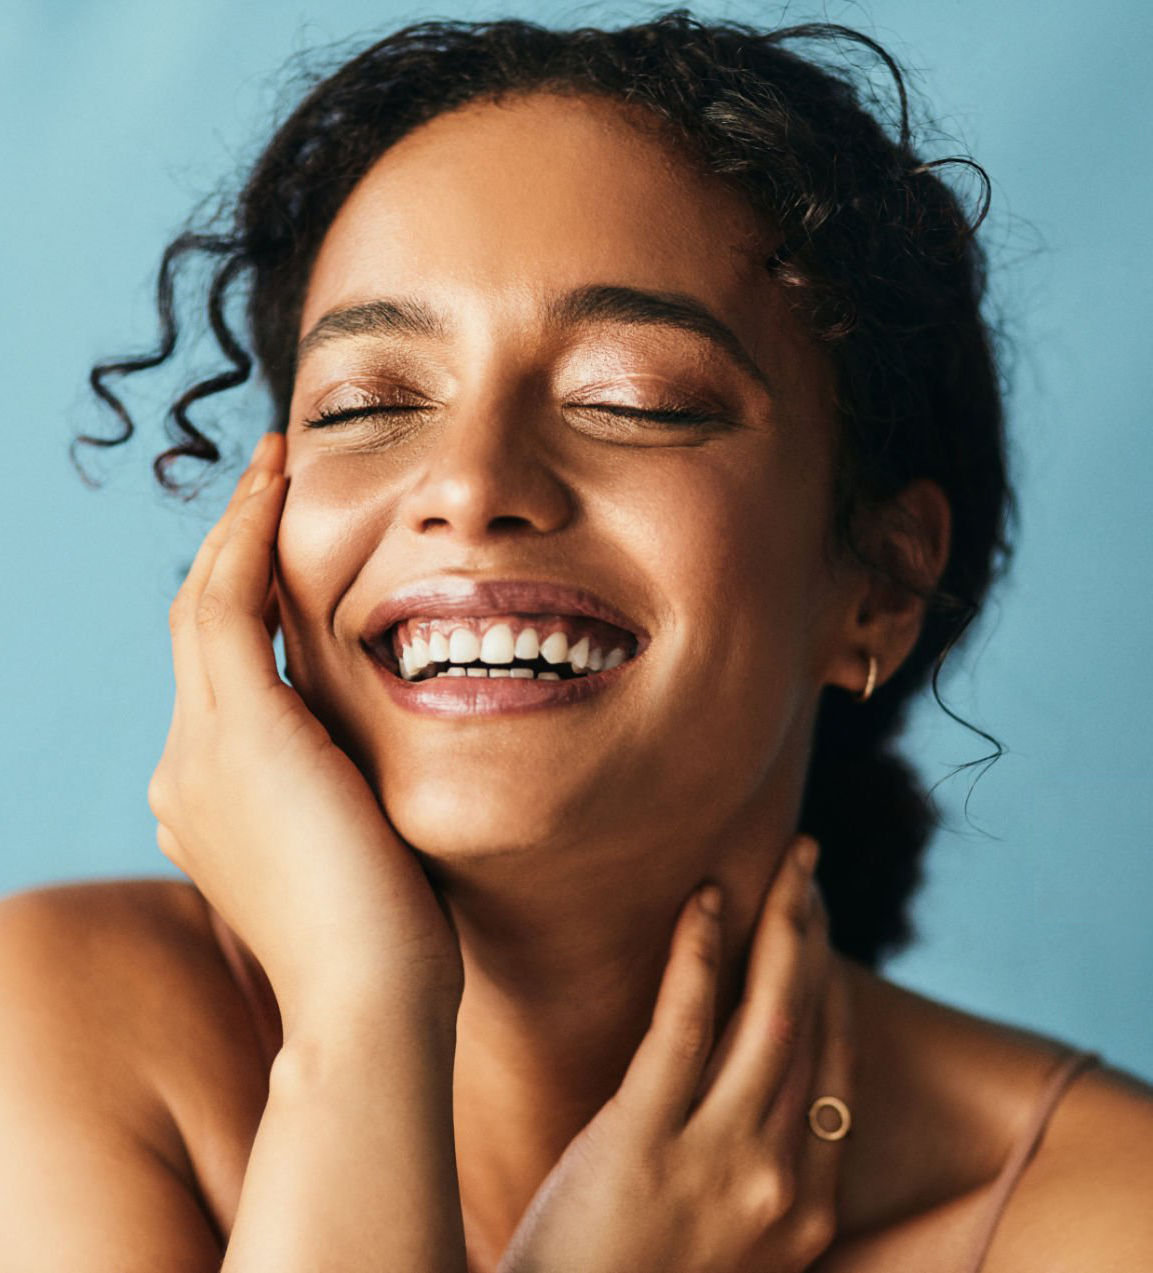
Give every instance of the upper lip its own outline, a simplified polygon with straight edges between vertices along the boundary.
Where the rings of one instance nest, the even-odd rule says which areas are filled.
[[[362,638],[369,644],[380,641],[393,625],[415,615],[423,617],[474,617],[503,614],[541,614],[582,615],[603,620],[632,633],[637,638],[638,652],[648,643],[648,633],[638,622],[589,589],[555,581],[497,579],[477,580],[458,578],[419,581],[405,586],[374,607],[367,617]]]

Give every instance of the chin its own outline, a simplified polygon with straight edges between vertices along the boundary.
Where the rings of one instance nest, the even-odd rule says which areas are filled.
[[[551,850],[563,849],[566,842],[585,842],[596,833],[596,802],[590,792],[565,794],[547,786],[542,776],[526,781],[524,775],[453,780],[438,776],[415,781],[410,772],[403,777],[403,791],[387,780],[381,785],[381,802],[393,827],[406,843],[429,858],[446,862],[521,854],[548,845]]]

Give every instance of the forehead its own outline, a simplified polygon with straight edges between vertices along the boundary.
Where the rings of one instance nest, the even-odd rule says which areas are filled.
[[[693,295],[740,329],[754,355],[773,291],[761,265],[773,246],[773,235],[741,196],[698,170],[648,111],[604,98],[538,92],[467,105],[422,124],[381,155],[344,204],[325,237],[311,276],[301,323],[302,333],[332,309],[397,294],[422,296],[466,320],[471,309],[489,326],[503,322],[523,328],[548,298],[595,281]]]

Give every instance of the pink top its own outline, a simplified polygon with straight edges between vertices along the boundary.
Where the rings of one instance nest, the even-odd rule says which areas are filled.
[[[1072,1081],[1085,1070],[1100,1063],[1100,1057],[1094,1053],[1070,1049],[1061,1063],[1056,1067],[1040,1094],[990,1191],[990,1196],[976,1223],[964,1240],[964,1251],[958,1258],[953,1273],[980,1273],[984,1265],[995,1231],[1013,1191],[1040,1144],[1053,1114]],[[258,984],[241,954],[236,936],[214,909],[207,905],[212,926],[228,964],[250,1009],[254,1026],[266,1063],[270,1067],[281,1044],[278,1009],[266,981]]]
[[[958,1273],[981,1273],[998,1224],[1014,1189],[1040,1144],[1053,1114],[1072,1081],[1085,1070],[1100,1063],[1099,1054],[1071,1049],[1062,1063],[1056,1068],[1040,1095],[1015,1144],[1009,1154],[993,1187],[987,1208],[976,1227],[971,1257],[959,1267]]]

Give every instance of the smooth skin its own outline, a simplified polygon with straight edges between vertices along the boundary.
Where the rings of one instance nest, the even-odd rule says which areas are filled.
[[[772,237],[735,194],[695,174],[643,118],[605,101],[539,95],[438,117],[382,155],[336,217],[310,277],[300,336],[332,312],[385,297],[414,296],[456,325],[438,335],[376,331],[315,343],[299,367],[287,436],[267,438],[200,554],[171,611],[178,694],[169,739],[149,790],[161,848],[193,881],[108,881],[27,892],[0,904],[0,1266],[17,1270],[379,1269],[527,1273],[673,1267],[685,1272],[935,1270],[950,1237],[972,1220],[1056,1054],[1052,1042],[963,1015],[894,987],[834,954],[794,835],[814,715],[823,686],[859,690],[872,651],[884,683],[911,649],[923,617],[920,604],[837,552],[828,535],[835,426],[828,368],[757,267]],[[447,722],[409,715],[389,700],[358,642],[368,612],[398,586],[441,574],[559,579],[592,587],[645,624],[653,643],[614,691],[577,706],[525,716]],[[1145,1086],[1106,1070],[1077,1080],[1005,1216],[987,1273],[1141,1268],[1153,1253],[1153,1102]],[[755,375],[693,334],[664,327],[547,321],[549,299],[593,282],[691,295],[725,319],[761,373]],[[949,509],[932,484],[917,483],[864,529],[876,550],[931,582],[944,566]],[[233,927],[278,1004],[285,1042],[269,1075],[206,922],[205,898]],[[832,1145],[806,1131],[803,1110],[819,1092],[844,1094],[855,1114],[852,1135]],[[598,407],[650,410],[671,398],[711,407],[721,423],[689,428]],[[277,672],[267,624],[282,625],[291,686]],[[352,406],[378,413],[310,429],[319,412]],[[723,889],[719,919],[693,900],[710,880]]]

